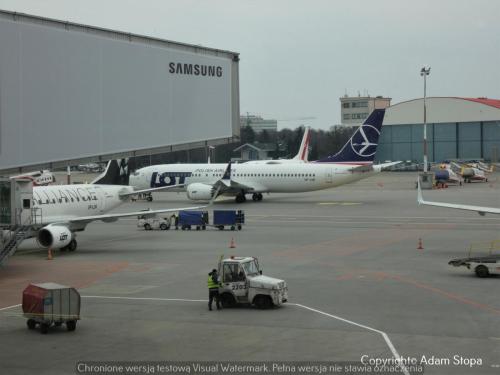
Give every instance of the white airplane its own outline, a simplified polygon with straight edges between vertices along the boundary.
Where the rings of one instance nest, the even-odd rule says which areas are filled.
[[[296,163],[308,163],[308,156],[310,140],[310,128],[306,127],[303,135],[300,147],[297,154],[291,159],[262,160],[254,160],[244,163],[248,165],[263,164],[273,164]]]
[[[423,198],[423,197],[420,185],[420,181],[418,181],[418,195],[417,200],[420,205],[424,205],[440,207],[472,211],[475,211],[483,217],[486,213],[493,214],[500,214],[500,208],[488,207],[469,205],[457,204],[440,202],[426,201]]]
[[[15,176],[11,176],[10,179],[28,179],[32,180],[33,184],[33,186],[45,186],[56,182],[55,176],[48,170],[42,170],[40,171],[28,172],[28,173],[20,175]]]
[[[108,212],[123,204],[129,197],[141,193],[147,193],[152,191],[165,190],[160,188],[152,188],[136,191],[132,186],[116,185],[115,182],[122,182],[127,179],[128,170],[126,162],[123,158],[119,161],[115,160],[110,161],[104,173],[99,176],[92,184],[62,185],[42,186],[33,188],[33,204],[32,208],[36,219],[30,237],[35,237],[41,246],[47,248],[68,250],[72,251],[76,250],[77,245],[75,232],[83,231],[89,223],[94,221],[113,222],[123,217],[145,215],[144,211],[109,214]],[[173,208],[146,211],[148,216],[157,214],[182,210],[191,210],[206,207],[206,205],[197,207]]]
[[[216,182],[219,195],[236,196],[236,202],[240,203],[246,201],[246,194],[252,194],[253,201],[261,201],[264,193],[280,193],[303,192],[326,189],[360,180],[380,171],[384,168],[398,163],[389,163],[378,165],[373,165],[374,158],[384,116],[385,110],[374,110],[366,121],[362,124],[339,152],[331,156],[314,162],[304,163],[243,163],[234,165],[225,171],[226,164],[168,164],[151,166],[140,169],[130,175],[130,181],[123,182],[139,189],[154,188],[172,186],[174,191],[186,191],[188,198],[192,200],[209,200],[216,196]],[[174,188],[180,184],[181,188]]]

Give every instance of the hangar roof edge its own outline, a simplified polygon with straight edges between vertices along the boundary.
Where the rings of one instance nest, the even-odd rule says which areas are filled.
[[[494,107],[500,109],[500,100],[496,99],[490,99],[485,97],[473,98],[467,98],[457,97],[457,99],[461,99],[475,102],[483,104]]]
[[[429,97],[428,95],[427,99],[457,99],[475,102],[481,104],[482,104],[499,109],[500,109],[500,99],[492,99],[485,97],[472,98],[462,97],[445,96],[439,97],[441,96],[437,96]],[[393,104],[389,107],[394,107],[399,105],[401,104],[408,103],[414,101],[423,100],[423,98],[415,98],[417,99],[412,99]]]
[[[163,43],[167,45],[187,48],[191,48],[195,50],[203,50],[209,52],[229,55],[233,56],[234,61],[238,61],[240,54],[237,52],[204,46],[174,41],[146,35],[137,34],[119,30],[115,30],[103,27],[85,24],[30,14],[0,9],[0,15],[4,18],[8,18],[12,17],[12,21],[30,21],[34,23],[50,24],[59,26],[67,29],[71,26],[81,32],[84,32],[88,30],[93,30],[104,34],[108,37],[115,35],[119,35],[123,37],[129,38],[130,42],[134,38],[135,40],[140,42],[146,40],[158,43]]]

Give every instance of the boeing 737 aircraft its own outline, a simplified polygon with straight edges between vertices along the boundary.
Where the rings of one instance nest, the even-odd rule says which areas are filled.
[[[380,135],[385,109],[374,110],[364,123],[359,127],[350,139],[338,153],[318,161],[307,163],[261,163],[257,164],[245,163],[234,165],[225,176],[225,164],[168,164],[151,166],[140,169],[130,175],[130,185],[139,189],[154,188],[170,186],[183,186],[171,190],[185,190],[189,199],[194,200],[209,200],[213,198],[218,185],[220,195],[235,196],[238,203],[246,201],[246,194],[252,194],[253,201],[262,200],[262,193],[281,193],[304,192],[326,189],[357,181],[370,176],[386,167],[397,163],[389,163],[378,165],[373,165],[378,139]]]
[[[140,215],[144,215],[145,211],[110,214],[107,213],[127,201],[129,197],[141,193],[162,190],[157,188],[148,189],[137,191],[132,186],[116,185],[109,185],[123,178],[124,174],[129,174],[118,161],[114,160],[109,162],[105,172],[91,184],[65,185],[37,186],[33,187],[33,229],[30,237],[35,237],[42,247],[55,249],[59,248],[74,251],[77,246],[75,232],[83,231],[90,222],[99,220],[105,222],[114,222],[120,218]],[[185,210],[198,209],[206,206],[198,207],[174,208],[146,211],[147,215]]]

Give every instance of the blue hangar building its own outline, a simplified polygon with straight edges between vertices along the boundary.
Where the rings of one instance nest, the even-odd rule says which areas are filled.
[[[430,162],[439,162],[449,159],[482,159],[486,161],[498,162],[500,158],[500,100],[485,98],[434,97],[428,97],[426,101],[427,113],[427,127],[428,157]],[[387,107],[376,156],[376,160],[382,162],[388,160],[410,160],[419,162],[423,161],[423,114],[424,102],[422,98],[403,102]]]

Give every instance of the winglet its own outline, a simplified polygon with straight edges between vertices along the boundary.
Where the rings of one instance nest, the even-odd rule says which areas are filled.
[[[223,175],[222,180],[230,180],[231,178],[231,162],[229,162]]]
[[[420,177],[418,177],[417,186],[418,190],[417,199],[418,204],[421,205],[425,203],[424,199],[423,198],[421,187],[420,181]]]

